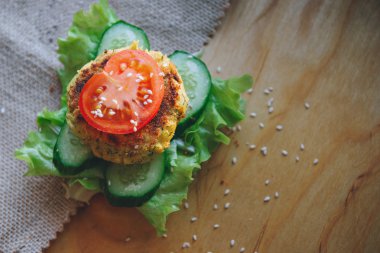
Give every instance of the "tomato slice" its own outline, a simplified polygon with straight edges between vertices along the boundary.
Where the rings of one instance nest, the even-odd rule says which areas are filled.
[[[111,57],[105,66],[103,72],[95,74],[90,78],[84,86],[81,92],[79,102],[79,107],[82,115],[89,125],[101,131],[113,134],[126,134],[136,132],[150,122],[157,113],[161,105],[164,94],[164,86],[163,73],[153,58],[147,52],[140,50],[124,50]]]

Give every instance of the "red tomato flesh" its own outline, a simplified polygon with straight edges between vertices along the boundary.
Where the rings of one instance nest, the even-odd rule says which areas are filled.
[[[101,131],[113,134],[127,134],[135,132],[142,128],[152,120],[159,110],[164,94],[164,85],[163,74],[160,68],[154,59],[147,52],[140,50],[123,50],[110,58],[106,64],[103,72],[95,74],[90,78],[84,86],[81,92],[79,102],[79,107],[82,115],[89,125]]]

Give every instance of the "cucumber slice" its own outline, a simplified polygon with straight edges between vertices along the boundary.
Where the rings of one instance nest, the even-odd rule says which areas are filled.
[[[151,198],[158,188],[163,178],[165,172],[164,153],[155,157],[151,162],[143,164],[122,165],[111,163],[105,170],[104,192],[107,199],[111,205],[129,207],[140,206]]]
[[[150,43],[147,36],[144,31],[140,28],[128,23],[122,21],[118,21],[110,26],[103,34],[97,52],[98,55],[102,53],[107,49],[116,49],[128,46],[135,40],[139,41],[139,48],[150,50]]]
[[[86,166],[82,166],[86,161],[93,157],[92,151],[89,147],[82,143],[82,141],[72,133],[67,124],[65,123],[60,132],[56,143],[54,148],[53,157],[53,162],[54,164],[62,175],[73,175],[78,173],[84,170]]]
[[[171,61],[176,65],[178,71],[182,78],[187,96],[189,97],[189,105],[187,109],[186,116],[179,124],[179,129],[187,127],[191,123],[195,120],[204,107],[208,99],[210,93],[211,87],[211,76],[206,65],[198,58],[186,52],[182,51],[176,51],[168,57],[172,60]]]

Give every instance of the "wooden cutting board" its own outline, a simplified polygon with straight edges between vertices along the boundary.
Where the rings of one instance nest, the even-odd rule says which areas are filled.
[[[253,93],[244,95],[248,99],[247,115],[254,112],[258,115],[254,118],[248,117],[241,125],[241,130],[234,133],[231,145],[221,147],[198,175],[190,190],[189,199],[190,208],[171,215],[167,225],[168,238],[157,238],[153,229],[135,209],[110,207],[101,196],[96,197],[88,207],[79,211],[46,252],[52,253],[105,252],[167,253],[172,252],[239,252],[242,246],[250,253],[287,252],[380,252],[380,1],[316,0],[248,1],[233,1],[225,19],[214,37],[205,49],[204,59],[215,76],[228,77],[249,72],[257,79]],[[267,103],[273,97],[273,112],[269,115]],[[269,153],[264,157],[259,150],[265,145]],[[191,242],[190,249],[181,249],[183,242]],[[274,91],[267,95],[263,91],[272,86]],[[247,142],[258,147],[254,150],[248,149]],[[227,210],[222,207],[227,201],[232,204]],[[264,196],[271,196],[271,201],[264,203]],[[278,124],[284,126],[282,131],[275,130]],[[191,216],[199,218],[196,222],[190,223]],[[216,73],[216,66],[221,66],[222,72]],[[231,190],[230,194],[223,196],[226,188]],[[213,224],[220,224],[220,228],[213,230]],[[230,240],[235,240],[235,246],[230,248]],[[214,203],[219,205],[219,210],[213,210]],[[237,158],[236,165],[231,164],[233,157]],[[305,102],[310,104],[310,109],[305,109]],[[197,241],[192,241],[192,235],[197,235]],[[300,144],[304,144],[304,150],[300,151]],[[284,156],[281,150],[286,150],[288,155]],[[318,164],[312,163],[318,158]],[[280,197],[274,197],[276,191]],[[264,126],[261,130],[260,121]]]

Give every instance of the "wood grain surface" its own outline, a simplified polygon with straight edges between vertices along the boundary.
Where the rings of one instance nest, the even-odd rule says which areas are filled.
[[[244,95],[248,100],[246,113],[257,112],[256,118],[248,117],[241,125],[241,130],[234,133],[231,145],[219,148],[209,163],[205,164],[192,185],[189,196],[190,208],[171,215],[167,225],[168,238],[157,238],[153,229],[135,209],[110,207],[101,196],[97,196],[87,208],[80,210],[46,252],[52,253],[105,252],[167,253],[172,252],[239,252],[242,246],[250,253],[305,252],[380,252],[380,1],[318,0],[248,1],[233,1],[225,19],[210,43],[205,49],[204,59],[214,74],[221,77],[251,73],[256,79],[254,93]],[[267,100],[273,97],[274,112],[268,113]],[[259,152],[262,146],[268,146],[268,155],[264,156]],[[184,241],[192,243],[190,249],[180,249]],[[273,92],[265,96],[264,89],[273,86]],[[249,150],[245,142],[258,146],[255,150]],[[222,207],[228,201],[232,205],[227,211]],[[190,223],[191,216],[198,216],[198,221]],[[230,162],[235,155],[238,162],[233,166]],[[217,66],[222,66],[222,73],[214,72]],[[278,124],[283,125],[283,131],[275,131]],[[226,188],[232,189],[227,197],[223,193]],[[270,202],[264,203],[263,198],[271,195]],[[213,230],[213,224],[221,224],[219,229]],[[197,234],[197,241],[192,241],[192,234]],[[230,240],[235,240],[235,246],[230,248]],[[220,207],[216,211],[212,208],[215,203]],[[287,157],[281,154],[282,150],[288,151]],[[308,110],[304,105],[305,101],[311,105]],[[302,142],[305,147],[304,151],[299,150]],[[313,164],[314,159],[320,159],[317,165]],[[264,123],[264,129],[259,127],[260,122]],[[279,198],[273,197],[277,190]],[[124,241],[128,237],[132,239],[128,242]],[[265,185],[267,178],[271,183]]]

